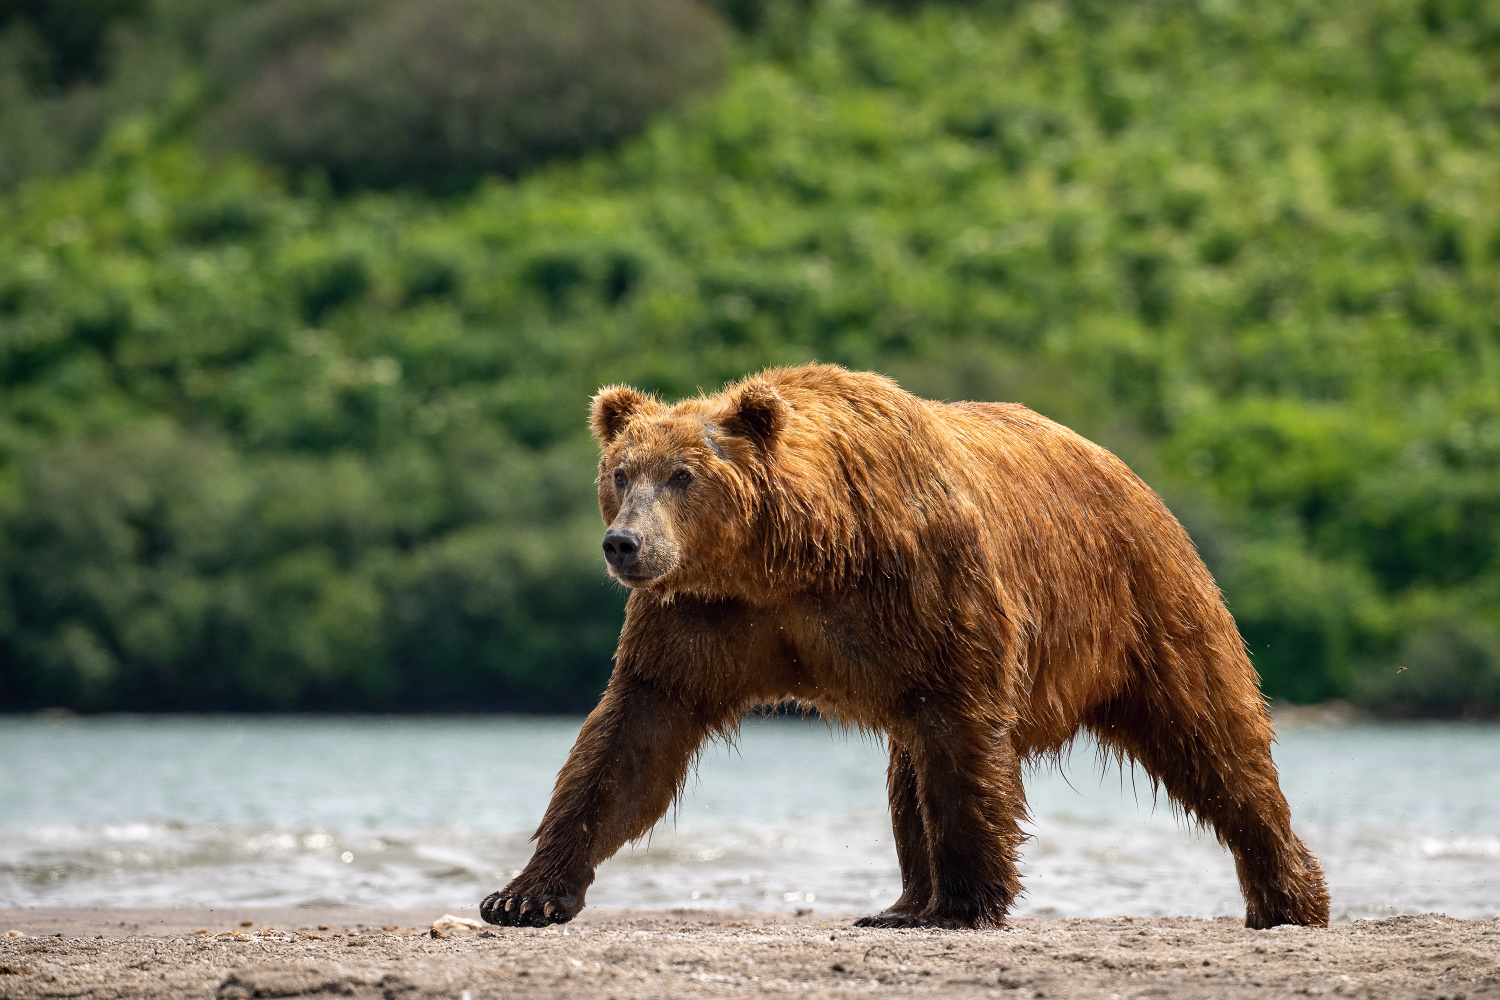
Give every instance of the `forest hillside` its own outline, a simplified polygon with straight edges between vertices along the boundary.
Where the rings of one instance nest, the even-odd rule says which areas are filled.
[[[1218,577],[1270,695],[1305,702],[1340,697],[1391,715],[1500,714],[1500,4],[1490,0],[1017,0],[989,3],[778,2],[433,0],[431,4],[79,0],[0,6],[0,642],[0,710],[579,710],[591,705],[607,675],[624,597],[602,574],[586,401],[601,383],[624,382],[678,397],[774,364],[819,360],[883,372],[933,398],[1018,400],[1113,448],[1168,500]]]

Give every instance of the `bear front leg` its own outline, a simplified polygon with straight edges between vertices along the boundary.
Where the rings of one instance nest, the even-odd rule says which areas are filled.
[[[924,909],[899,925],[962,928],[1000,928],[1020,888],[1018,866],[1026,809],[1019,759],[1004,720],[977,716],[970,705],[944,707],[938,695],[928,694],[922,711],[909,722],[909,735],[903,734],[917,778],[917,795],[928,854],[930,896]]]
[[[917,775],[908,750],[892,737],[890,743],[890,762],[888,770],[888,792],[897,854],[902,880],[902,894],[893,905],[881,913],[858,920],[855,925],[863,927],[907,927],[928,907],[932,892],[928,845],[924,830],[918,793]]]
[[[503,889],[487,897],[481,904],[481,916],[489,923],[513,926],[541,926],[569,921],[581,910],[596,867],[625,843],[644,834],[664,814],[684,780],[696,750],[719,719],[710,719],[648,680],[622,678],[617,671],[599,705],[588,718],[559,777],[548,809],[536,834],[537,848],[526,868]]]

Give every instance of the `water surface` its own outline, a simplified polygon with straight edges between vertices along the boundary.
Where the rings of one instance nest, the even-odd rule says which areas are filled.
[[[0,716],[0,906],[349,903],[357,905],[471,907],[527,861],[529,841],[581,720],[542,718],[107,717],[58,721]],[[607,907],[805,907],[850,914],[878,910],[899,895],[899,876],[884,795],[885,748],[812,721],[748,720],[735,747],[712,746],[678,807],[642,843],[603,865],[588,902]],[[1500,726],[1415,724],[1300,728],[1283,731],[1276,756],[1297,829],[1326,866],[1337,920],[1434,910],[1456,916],[1500,916]],[[1027,776],[1034,839],[1026,845],[1020,915],[1242,915],[1231,858],[1212,838],[1184,827],[1141,774],[1100,767],[1089,744],[1079,743],[1061,770],[1041,767]]]

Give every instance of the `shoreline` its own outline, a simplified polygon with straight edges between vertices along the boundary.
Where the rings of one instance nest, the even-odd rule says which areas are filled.
[[[160,709],[138,708],[89,711],[62,706],[0,709],[0,720],[33,719],[63,723],[96,719],[183,717],[226,720],[268,718],[324,719],[387,719],[440,721],[473,718],[559,719],[584,720],[590,709],[587,705],[571,711],[558,708],[530,710],[509,707],[474,709],[432,710],[364,710]],[[1361,723],[1442,723],[1490,725],[1500,724],[1500,715],[1409,714],[1398,712],[1379,712],[1338,697],[1308,704],[1272,697],[1267,704],[1277,724],[1340,726]],[[815,711],[777,707],[748,710],[746,719],[822,719]]]
[[[543,929],[453,928],[431,935],[441,909],[234,906],[136,909],[48,908],[0,910],[0,935],[19,930],[25,937],[0,936],[0,1000],[38,1000],[51,997],[238,998],[334,995],[368,998],[608,996],[628,1000],[662,997],[746,998],[791,993],[810,998],[873,994],[885,996],[1221,998],[1333,995],[1348,997],[1500,998],[1500,919],[1465,920],[1437,915],[1405,916],[1313,929],[1288,927],[1256,932],[1229,918],[1018,919],[1004,931],[880,930],[854,928],[849,915],[687,910],[587,910],[571,924]]]

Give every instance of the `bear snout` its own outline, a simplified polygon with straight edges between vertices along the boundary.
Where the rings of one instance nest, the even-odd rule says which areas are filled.
[[[610,529],[604,536],[603,549],[607,563],[615,569],[622,569],[629,566],[636,561],[640,551],[641,537],[633,531],[618,529]]]

